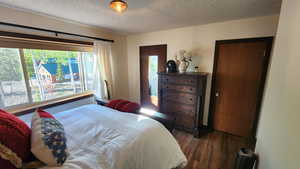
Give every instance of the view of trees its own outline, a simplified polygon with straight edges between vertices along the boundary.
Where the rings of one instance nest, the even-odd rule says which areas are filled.
[[[0,74],[0,107],[3,107],[4,103],[4,97],[6,94],[10,94],[14,92],[16,92],[17,91],[13,90],[13,82],[16,81],[22,81],[22,70],[20,62],[19,49],[5,48],[0,48],[0,65],[1,69]],[[4,90],[4,82],[9,83],[9,86],[10,90]],[[18,82],[21,83],[23,82]]]
[[[13,81],[11,80],[17,81],[21,80],[22,74],[19,57],[19,51],[18,49],[0,48],[0,68],[1,66],[0,77],[1,81]]]

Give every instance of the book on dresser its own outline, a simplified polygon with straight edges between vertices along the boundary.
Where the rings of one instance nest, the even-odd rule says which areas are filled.
[[[203,115],[206,89],[206,85],[208,73],[201,72],[197,73],[192,72],[188,73],[166,73],[162,72],[158,73],[159,79],[158,86],[159,96],[159,111],[168,114],[172,113],[175,117],[175,128],[189,132],[194,134],[195,137],[200,137],[200,132],[202,128],[203,124]]]

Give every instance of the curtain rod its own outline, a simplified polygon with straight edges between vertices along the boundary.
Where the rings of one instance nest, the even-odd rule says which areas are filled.
[[[113,40],[107,39],[95,37],[83,35],[76,34],[64,32],[58,31],[47,29],[40,28],[28,26],[16,24],[3,22],[0,22],[0,25],[2,25],[16,27],[27,29],[30,29],[40,31],[53,33],[57,36],[59,34],[69,35],[74,36],[86,38],[97,40],[109,42],[113,43],[115,41]]]

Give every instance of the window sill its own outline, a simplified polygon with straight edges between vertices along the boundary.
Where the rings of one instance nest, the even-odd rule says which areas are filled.
[[[30,104],[26,104],[14,106],[7,108],[5,108],[5,111],[9,112],[18,116],[21,115],[29,113],[35,111],[35,109],[40,108],[44,109],[48,108],[53,107],[71,102],[72,102],[89,97],[93,97],[94,95],[91,91],[87,91],[79,94],[76,94],[60,98],[44,101]]]

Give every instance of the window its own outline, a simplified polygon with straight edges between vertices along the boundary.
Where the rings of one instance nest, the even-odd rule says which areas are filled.
[[[24,49],[24,54],[27,71],[27,75],[29,79],[32,96],[33,101],[35,102],[53,99],[60,97],[74,94],[83,92],[84,88],[83,82],[81,84],[82,71],[80,71],[80,60],[81,52],[67,51],[42,50],[28,49]]]
[[[55,50],[34,49],[12,48],[0,48],[0,108],[9,107],[22,104],[40,102],[84,92],[89,89],[92,83],[91,81],[93,76],[93,54],[90,52]]]
[[[6,107],[18,104],[22,104],[28,102],[28,96],[25,83],[24,76],[22,68],[21,63],[19,52],[19,49],[7,48],[0,48],[0,69],[1,67],[0,74],[0,108]]]
[[[158,106],[158,74],[157,76],[158,68],[158,56],[149,56],[148,75],[148,80],[150,91],[151,103],[155,105],[156,106]]]

